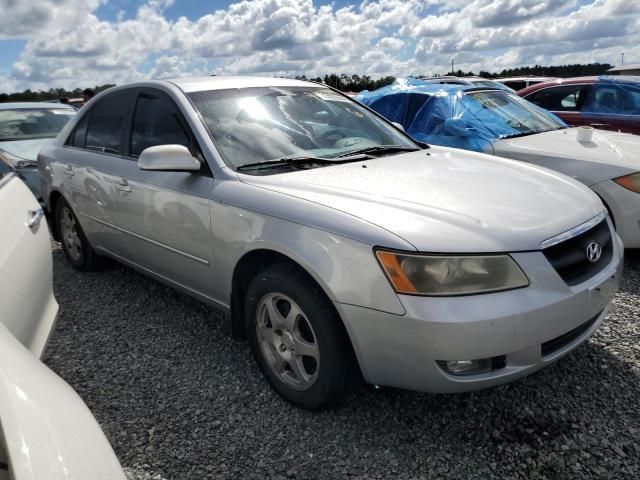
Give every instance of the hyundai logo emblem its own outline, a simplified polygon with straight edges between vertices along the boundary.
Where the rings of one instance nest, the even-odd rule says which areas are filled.
[[[586,255],[588,260],[593,263],[597,262],[601,258],[602,252],[602,248],[601,244],[595,241],[591,241],[586,248]]]

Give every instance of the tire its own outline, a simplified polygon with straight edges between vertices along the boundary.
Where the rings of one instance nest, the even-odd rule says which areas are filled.
[[[353,355],[346,333],[333,306],[317,285],[296,267],[285,264],[277,264],[266,268],[252,280],[247,290],[244,309],[246,334],[253,353],[264,375],[278,394],[288,401],[307,410],[320,410],[336,406],[345,397],[353,372]]]
[[[69,205],[64,199],[60,198],[56,204],[55,215],[55,219],[56,227],[65,256],[76,270],[86,271],[98,270],[102,265],[102,258],[97,255],[87,240],[75,214]]]

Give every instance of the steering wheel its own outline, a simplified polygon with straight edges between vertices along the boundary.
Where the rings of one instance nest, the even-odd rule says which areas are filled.
[[[346,137],[342,138],[335,142],[333,146],[337,148],[351,148],[355,149],[364,148],[371,146],[376,146],[380,144],[364,137]]]
[[[318,135],[317,135],[316,139],[321,143],[327,143],[333,145],[336,140],[340,139],[342,133],[338,128],[333,128],[326,131]]]

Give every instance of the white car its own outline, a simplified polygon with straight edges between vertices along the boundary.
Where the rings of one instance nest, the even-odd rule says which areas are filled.
[[[497,78],[493,80],[512,89],[516,91],[523,89],[536,84],[551,81],[556,79],[556,77],[548,77],[526,76],[519,77],[511,77]]]
[[[556,116],[517,96],[502,90],[490,89],[483,90],[462,85],[434,85],[412,79],[408,81],[400,81],[372,92],[362,92],[357,99],[394,123],[398,122],[414,139],[432,145],[440,145],[476,151],[525,162],[557,171],[579,181],[593,190],[605,204],[625,248],[640,248],[640,136],[599,130],[588,127],[570,128]],[[567,204],[558,204],[556,208],[567,209]]]
[[[89,410],[72,388],[39,361],[55,324],[58,308],[52,289],[52,263],[49,231],[40,205],[24,183],[14,173],[0,174],[0,446],[0,480],[124,480],[124,475],[117,459],[101,429]]]

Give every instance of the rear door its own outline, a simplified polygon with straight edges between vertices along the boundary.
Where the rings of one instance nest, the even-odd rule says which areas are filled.
[[[37,356],[41,356],[55,322],[58,306],[53,295],[52,284],[52,258],[49,232],[42,208],[28,187],[14,174],[0,174],[0,278],[4,279],[0,287],[0,319],[18,340]]]
[[[587,84],[566,84],[556,86],[548,87],[535,91],[525,97],[525,99],[537,105],[550,111],[559,117],[569,125],[574,126],[589,125],[589,119],[585,119],[580,111],[581,107],[589,93],[591,86]]]
[[[123,164],[128,164],[130,160],[123,158],[123,144],[126,122],[135,94],[135,90],[113,92],[103,98],[86,112],[71,134],[65,145],[64,163],[61,167],[65,185],[65,193],[79,219],[83,230],[94,248],[103,249],[117,255],[123,255],[125,242],[115,227],[115,191],[125,187],[121,173]]]
[[[133,111],[126,144],[127,158],[120,173],[127,186],[115,189],[117,227],[126,234],[127,248],[126,257],[141,267],[190,289],[205,294],[211,289],[211,262],[212,258],[211,239],[211,225],[209,197],[213,184],[213,179],[190,127],[174,101],[164,92],[157,89],[148,88],[139,90]],[[184,145],[202,164],[201,170],[196,172],[177,172],[145,171],[138,168],[137,158],[144,149],[152,146],[175,144]]]

